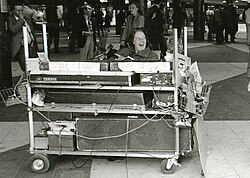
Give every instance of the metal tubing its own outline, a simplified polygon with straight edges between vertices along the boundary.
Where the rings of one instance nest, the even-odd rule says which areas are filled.
[[[27,92],[28,108],[28,112],[29,122],[30,142],[30,152],[33,153],[34,149],[34,125],[33,116],[33,112],[31,108],[32,108],[32,102],[31,87],[29,81],[28,82],[26,86],[27,88]]]
[[[187,56],[187,27],[184,27],[184,38],[183,36],[184,42],[184,56],[188,57]]]
[[[46,24],[44,24],[46,23],[42,24],[43,38],[44,53],[47,55],[48,58],[48,52],[47,37]]]
[[[175,110],[178,111],[178,93],[179,77],[178,67],[179,67],[178,50],[178,38],[177,29],[174,29],[174,50],[173,55],[174,59],[173,62],[174,68],[174,72],[173,72],[175,76],[174,75],[175,81],[175,87],[174,98],[174,102]],[[179,140],[180,142],[179,135],[179,127],[176,127],[175,130],[175,155],[178,155],[179,153]],[[174,118],[177,119],[179,118]]]
[[[25,59],[29,58],[29,53],[28,40],[28,36],[27,27],[25,26],[23,26],[23,36],[24,50]]]

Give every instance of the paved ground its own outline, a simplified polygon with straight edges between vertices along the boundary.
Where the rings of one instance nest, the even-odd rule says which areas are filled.
[[[246,72],[247,62],[249,57],[248,48],[245,43],[245,29],[243,25],[240,25],[240,30],[237,34],[236,44],[229,44],[217,45],[213,43],[199,42],[193,41],[191,36],[192,30],[189,28],[189,35],[188,54],[192,57],[192,61],[198,61],[199,68],[204,80],[213,85],[209,107],[204,119],[206,119],[204,132],[207,140],[209,153],[206,162],[205,177],[212,178],[248,178],[250,173],[250,165],[249,161],[250,153],[250,141],[249,100],[249,94],[246,90]],[[61,178],[65,177],[102,178],[161,178],[165,177],[178,178],[195,178],[202,177],[200,174],[201,169],[198,152],[196,147],[190,157],[184,158],[181,163],[182,166],[177,168],[174,174],[170,175],[163,175],[160,171],[160,159],[133,158],[129,158],[113,161],[103,158],[97,158],[66,156],[53,156],[51,160],[51,168],[47,174],[35,174],[30,170],[29,163],[30,155],[28,151],[28,123],[24,120],[28,118],[24,110],[19,110],[14,107],[5,108],[1,106],[0,117],[0,129],[0,177],[4,178],[9,177],[21,178],[26,177],[50,177]],[[64,49],[61,54],[55,54],[51,53],[51,58],[58,59],[63,57],[67,59],[75,59],[78,54],[68,54]],[[107,39],[107,43],[111,43],[118,47],[119,38],[117,36],[110,34]],[[20,75],[20,70],[18,64],[13,61],[13,77]],[[42,122],[36,122],[36,132],[42,127]],[[12,113],[12,117],[8,116]]]

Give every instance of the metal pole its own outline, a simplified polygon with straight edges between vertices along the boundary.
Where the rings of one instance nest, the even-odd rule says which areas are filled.
[[[48,52],[47,37],[46,25],[44,22],[42,25],[43,36],[43,40],[44,52],[47,56],[48,58]]]
[[[178,66],[179,68],[178,50],[178,38],[177,29],[174,29],[174,47],[173,58],[174,56],[173,64],[174,66],[173,71],[175,83],[174,101],[174,106],[176,111],[178,111],[178,93],[179,77],[179,71]],[[179,135],[179,127],[176,127],[175,130],[175,155],[178,155],[179,153],[179,140],[180,142]],[[176,120],[179,118],[175,118]]]
[[[32,102],[31,87],[29,81],[29,74],[28,77],[28,81],[26,86],[27,90],[27,94],[28,108],[29,125],[29,129],[30,135],[29,133],[30,139],[30,152],[33,153],[34,149],[34,126],[33,115],[32,106]]]
[[[24,51],[25,59],[29,58],[29,53],[28,40],[28,36],[27,27],[23,26],[23,37],[24,47]]]
[[[184,56],[188,57],[187,56],[187,27],[184,27]]]

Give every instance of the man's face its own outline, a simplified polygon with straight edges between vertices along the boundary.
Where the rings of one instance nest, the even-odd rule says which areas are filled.
[[[135,47],[135,51],[138,52],[144,50],[146,47],[146,38],[144,33],[140,31],[138,33],[137,31],[134,35],[134,38],[133,43]]]
[[[131,4],[129,7],[129,10],[131,14],[135,16],[138,12],[139,9],[137,8],[135,4]]]
[[[92,10],[92,8],[88,5],[87,5],[85,10],[84,11],[87,16],[91,16]]]
[[[14,6],[14,12],[13,10],[14,15],[18,17],[22,14],[23,14],[23,6],[21,5],[18,5]]]

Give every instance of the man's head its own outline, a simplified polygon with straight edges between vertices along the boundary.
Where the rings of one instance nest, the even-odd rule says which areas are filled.
[[[139,4],[135,2],[132,2],[129,6],[129,10],[132,15],[135,16],[139,13]]]
[[[146,47],[146,42],[147,44],[146,39],[145,33],[141,30],[137,30],[139,31],[135,31],[133,41],[134,46],[135,50],[136,53],[145,49]]]
[[[92,13],[92,9],[90,5],[87,4],[82,7],[83,9],[84,14],[88,16],[91,16]]]
[[[12,11],[15,16],[20,17],[20,15],[24,14],[23,13],[23,5],[14,5]]]

